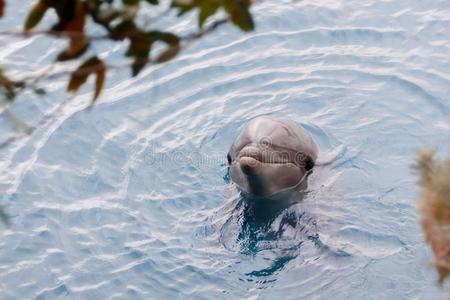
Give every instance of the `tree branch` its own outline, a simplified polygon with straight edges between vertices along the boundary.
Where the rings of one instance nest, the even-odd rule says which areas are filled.
[[[42,89],[37,88],[39,81],[51,79],[70,75],[74,73],[74,70],[67,70],[51,72],[51,68],[42,74],[26,77],[19,80],[0,79],[0,88],[6,84],[13,84],[20,88],[19,92],[26,88],[32,88],[37,91]],[[31,134],[38,128],[45,124],[54,114],[60,112],[73,98],[69,96],[69,99],[58,105],[56,109],[41,118],[36,125],[32,126],[25,124],[21,124],[20,128],[26,128],[21,135],[13,136],[0,143],[0,149],[6,147],[14,142]],[[225,18],[213,22],[202,30],[198,32],[187,35],[181,39],[185,44],[184,48],[188,46],[193,42],[214,31],[221,26],[229,22],[229,18]],[[152,63],[151,59],[143,58],[141,59],[136,59],[132,62],[128,62],[124,64],[113,64],[105,65],[106,69],[122,69],[126,67],[130,67],[132,63],[145,65]],[[75,72],[79,76],[91,74],[96,72],[103,66],[95,65],[95,66],[84,68]],[[72,33],[60,32],[59,37],[70,37]],[[9,115],[13,114],[8,109],[7,104],[3,111]],[[35,32],[36,35],[41,34],[50,34],[46,31]],[[97,36],[96,39],[110,39],[105,36]],[[19,33],[19,36],[27,36],[27,34]],[[0,218],[2,217],[0,209]],[[176,47],[177,46],[172,46],[168,48]]]
[[[193,42],[214,31],[223,25],[229,22],[229,18],[224,18],[211,23],[201,31],[189,34],[179,39],[185,43],[184,49]],[[69,75],[73,73],[73,70],[64,70],[44,75],[42,74],[25,77],[13,82],[17,84],[24,84],[26,87],[28,81],[40,81],[44,79],[56,78]],[[76,75],[86,75],[98,71],[98,66],[91,67],[85,68],[82,70],[76,71]],[[132,63],[128,62],[124,64],[110,64],[106,65],[106,69],[122,69],[126,67],[130,67]],[[153,62],[147,58],[138,58],[132,62],[139,65],[145,65]],[[72,37],[75,35],[80,36],[80,33],[76,32],[66,32],[58,32],[57,37]],[[103,39],[104,40],[110,40],[110,37],[106,36],[95,36],[87,37],[87,39],[92,40],[92,39],[97,40]],[[52,31],[40,31],[34,32],[37,35],[48,34],[53,35]],[[28,34],[15,32],[20,36],[27,36]],[[168,48],[173,48],[177,46],[172,46]]]

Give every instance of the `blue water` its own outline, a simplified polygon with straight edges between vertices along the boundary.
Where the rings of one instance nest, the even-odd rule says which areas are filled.
[[[190,46],[173,62],[145,69],[136,79],[129,79],[129,69],[111,71],[105,91],[93,110],[86,109],[92,96],[92,85],[84,87],[75,97],[65,95],[66,78],[57,77],[42,83],[49,94],[43,98],[26,91],[10,108],[11,112],[30,126],[42,123],[36,131],[0,149],[0,203],[10,216],[11,225],[0,233],[0,299],[8,299],[346,299],[450,299],[450,286],[437,287],[437,274],[431,266],[431,252],[424,243],[415,207],[418,200],[417,177],[411,169],[418,148],[431,147],[443,158],[450,153],[450,1],[371,0],[367,1],[303,1],[264,1],[254,7],[258,30],[246,35],[228,25]],[[307,191],[298,195],[300,201],[278,207],[252,207],[228,181],[225,155],[237,132],[250,118],[261,114],[288,118],[303,124],[320,146],[319,164],[309,178]],[[26,39],[0,37],[0,62],[19,78],[25,72],[43,73],[65,43],[45,36]],[[1,28],[19,28],[32,1],[9,1],[6,19],[0,21]],[[120,61],[126,45],[113,46],[105,42],[94,47],[111,64]],[[20,134],[3,112],[0,116],[1,141]],[[160,23],[183,33],[195,29],[194,17],[188,16],[179,23]]]

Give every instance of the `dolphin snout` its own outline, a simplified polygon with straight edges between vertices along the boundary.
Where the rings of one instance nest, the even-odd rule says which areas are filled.
[[[239,160],[239,165],[244,174],[249,175],[256,175],[260,173],[261,169],[261,161],[258,160],[252,157],[246,156],[245,157],[241,157]]]
[[[239,153],[238,160],[239,166],[244,174],[249,175],[257,175],[261,172],[261,168],[263,163],[263,156],[264,156],[262,152],[259,148],[252,145],[248,145],[242,149]]]

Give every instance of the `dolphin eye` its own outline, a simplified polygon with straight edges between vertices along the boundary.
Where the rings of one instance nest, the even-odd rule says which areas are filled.
[[[304,161],[305,167],[305,168],[308,172],[310,170],[314,167],[314,161],[309,157],[308,156],[305,162]]]
[[[232,161],[230,156],[231,155],[227,154],[227,158],[228,164],[231,164]]]

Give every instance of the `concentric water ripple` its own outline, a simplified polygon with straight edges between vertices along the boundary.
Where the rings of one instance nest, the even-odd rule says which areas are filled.
[[[107,89],[93,111],[86,108],[92,96],[88,86],[30,136],[0,149],[0,203],[11,217],[11,227],[0,233],[0,299],[126,299],[439,299],[448,297],[450,287],[437,288],[435,271],[430,267],[430,252],[423,242],[415,210],[417,198],[416,178],[410,167],[418,148],[433,147],[441,156],[450,153],[450,3],[446,1],[302,1],[266,1],[254,7],[258,30],[246,35],[228,25],[188,48],[175,61],[145,69],[139,77],[130,80],[128,71],[115,71],[109,76]],[[251,207],[227,181],[226,152],[236,133],[248,119],[260,115],[284,116],[304,125],[321,147],[319,164],[309,178],[307,192],[297,196],[303,200],[281,207]],[[19,76],[23,72],[39,72],[53,60],[62,42],[43,37],[24,40],[1,37],[0,61]],[[48,96],[41,99],[30,93],[23,94],[11,107],[13,113],[33,126],[66,100],[64,78],[47,83]],[[6,21],[0,21],[3,28],[19,27],[27,8],[22,1],[9,1]],[[108,61],[120,59],[126,45],[110,48],[107,44],[96,47]],[[4,114],[0,115],[2,137],[9,137],[14,129]],[[194,27],[195,21],[188,17],[177,27],[181,32]],[[254,208],[268,213],[262,218],[254,218]]]

